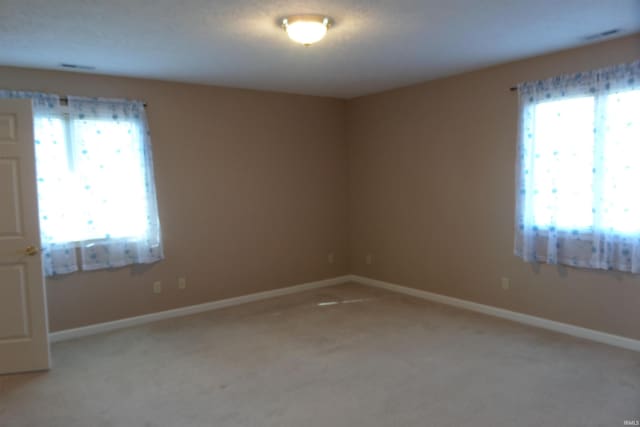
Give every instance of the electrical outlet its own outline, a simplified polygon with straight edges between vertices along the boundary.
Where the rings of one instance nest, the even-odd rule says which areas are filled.
[[[329,253],[328,256],[328,262],[329,264],[333,264],[335,260],[335,258],[334,253]]]
[[[508,277],[502,277],[501,280],[501,286],[504,291],[505,289],[505,291],[510,289],[510,281]]]
[[[182,289],[181,290],[185,289],[187,285],[186,282],[186,278],[184,277],[179,277],[178,280],[178,289]]]
[[[162,285],[160,281],[157,281],[153,283],[153,292],[156,294],[160,294],[162,291]]]
[[[373,258],[372,254],[367,254],[365,258],[365,260],[366,264],[371,265],[373,262]]]

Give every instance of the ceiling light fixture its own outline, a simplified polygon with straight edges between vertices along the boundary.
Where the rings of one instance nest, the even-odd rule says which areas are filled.
[[[309,46],[323,39],[331,25],[331,18],[321,15],[297,15],[287,17],[282,20],[282,27],[287,33],[290,39],[305,46]]]

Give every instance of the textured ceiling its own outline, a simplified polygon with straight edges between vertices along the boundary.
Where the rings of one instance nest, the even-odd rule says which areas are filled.
[[[584,37],[614,28],[623,30],[618,36],[640,31],[640,0],[328,0],[322,1],[238,0],[0,0],[0,64],[53,69],[64,63],[95,66],[95,73],[143,77],[226,86],[350,98],[499,63],[589,43]],[[299,13],[329,14],[336,22],[324,41],[307,48],[292,44],[276,23],[280,16]]]

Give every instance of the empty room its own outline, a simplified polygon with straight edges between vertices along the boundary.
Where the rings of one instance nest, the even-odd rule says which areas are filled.
[[[395,0],[257,1],[239,0],[0,0],[0,427],[281,427],[640,426],[640,0]]]

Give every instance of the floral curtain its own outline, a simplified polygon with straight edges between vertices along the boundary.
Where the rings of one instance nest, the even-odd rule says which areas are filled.
[[[138,101],[69,97],[67,106],[61,106],[58,97],[53,95],[22,92],[0,91],[0,97],[29,98],[33,99],[39,210],[45,274],[49,276],[77,271],[118,267],[139,263],[153,263],[163,258],[160,225],[158,216],[150,141],[143,104]]]
[[[637,187],[640,182],[640,61],[604,69],[524,83],[518,86],[520,109],[519,139],[517,165],[515,254],[528,261],[640,273],[640,194]]]
[[[116,267],[138,263],[153,263],[163,258],[150,140],[143,102],[137,101],[69,97],[70,131],[75,153],[75,178],[77,191],[82,201],[75,210],[76,218],[84,237],[79,245],[81,250],[82,268],[88,270]]]

